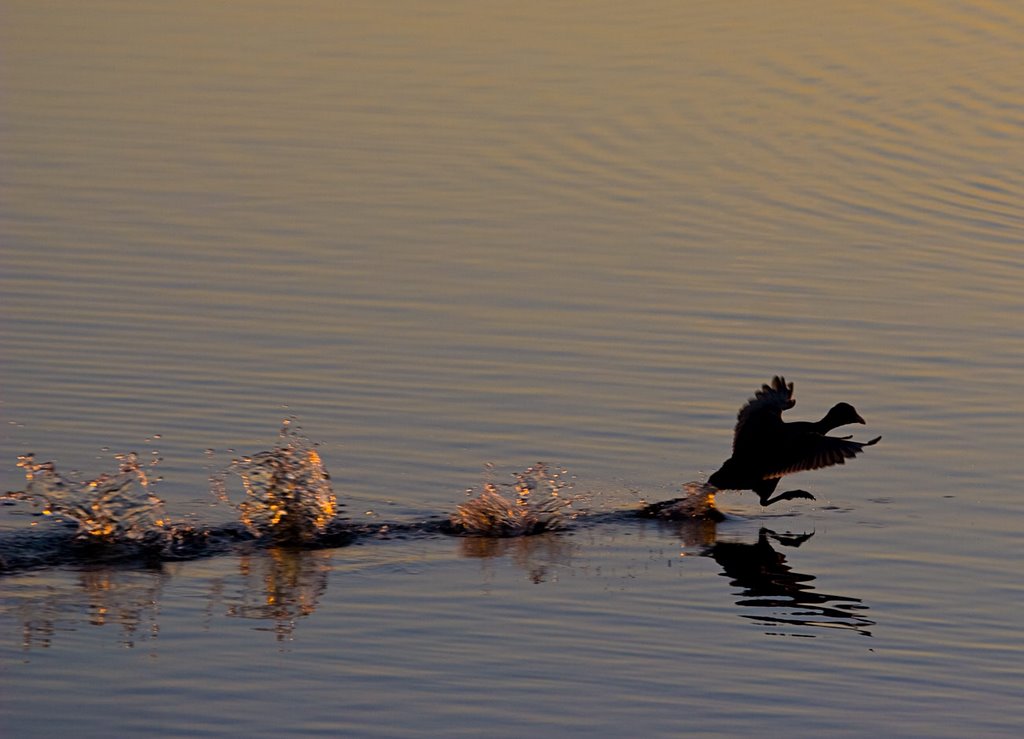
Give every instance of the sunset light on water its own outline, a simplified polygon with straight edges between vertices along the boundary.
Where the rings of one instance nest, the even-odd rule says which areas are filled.
[[[320,2],[16,2],[0,10],[0,377],[0,664],[0,733],[14,737],[91,736],[1018,736],[1024,668],[1019,561],[1024,473],[1018,449],[1024,358],[1024,89],[1020,79],[1024,8],[1013,2],[468,3]],[[708,480],[731,458],[739,409],[777,374],[795,385],[786,421],[814,421],[844,402],[865,420],[829,432],[871,447],[826,468],[792,471],[777,490],[807,492],[762,507],[751,488],[714,490]]]

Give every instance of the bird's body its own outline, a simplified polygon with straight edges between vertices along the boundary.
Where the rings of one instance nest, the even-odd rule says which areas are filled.
[[[732,456],[709,478],[708,483],[719,489],[752,490],[758,494],[762,505],[766,506],[779,501],[797,498],[815,499],[810,493],[802,490],[793,490],[771,497],[782,477],[788,474],[845,463],[846,459],[854,457],[866,447],[878,443],[880,436],[864,443],[826,435],[832,429],[851,423],[866,423],[852,406],[846,403],[836,404],[821,420],[814,422],[783,422],[782,412],[794,406],[793,383],[787,384],[782,377],[775,376],[771,385],[764,385],[740,411],[735,430]]]

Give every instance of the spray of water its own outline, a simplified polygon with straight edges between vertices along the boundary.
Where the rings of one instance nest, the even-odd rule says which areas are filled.
[[[135,453],[116,455],[120,467],[116,473],[104,473],[93,479],[83,481],[59,475],[53,462],[36,462],[33,454],[19,455],[18,466],[24,470],[27,483],[25,491],[8,492],[5,497],[27,501],[42,508],[42,514],[77,525],[77,538],[96,542],[157,544],[166,539],[167,529],[162,500],[154,495],[151,488],[156,481],[141,465]],[[156,465],[156,458],[149,466]]]
[[[338,521],[339,504],[330,483],[330,476],[313,444],[286,420],[281,427],[278,446],[271,450],[233,460],[225,470],[211,478],[211,489],[222,501],[230,502],[227,487],[227,478],[234,475],[241,479],[245,497],[237,506],[242,523],[257,537],[270,537],[281,542],[312,543]]]
[[[142,550],[148,558],[157,554],[162,560],[178,560],[228,551],[237,544],[258,539],[264,543],[309,548],[343,546],[358,537],[443,533],[482,538],[516,537],[561,529],[582,514],[577,505],[589,496],[575,494],[573,478],[540,462],[514,475],[514,483],[499,483],[487,479],[479,490],[467,490],[468,499],[445,519],[409,524],[353,525],[340,515],[340,505],[330,483],[330,476],[315,445],[287,420],[281,426],[278,444],[268,451],[235,459],[211,478],[211,491],[238,510],[240,522],[210,528],[166,522],[162,500],[151,491],[158,479],[150,471],[159,458],[144,467],[134,453],[117,456],[119,470],[87,480],[59,474],[53,462],[37,462],[31,453],[19,457],[18,466],[25,471],[27,489],[8,493],[4,497],[29,501],[42,508],[43,513],[73,526],[52,529],[53,536],[32,540],[11,536],[0,539],[0,572],[73,560],[86,552],[81,546],[66,546],[69,536],[79,544],[100,544],[101,549],[90,548],[87,555],[105,559],[133,557]],[[715,506],[715,488],[698,483],[687,483],[682,498],[651,504],[638,512],[641,516],[680,521],[721,521],[725,517]],[[244,496],[236,503],[229,498],[228,481],[239,479]],[[595,522],[601,517],[587,516],[586,521]]]
[[[514,484],[501,486],[489,481],[484,483],[482,491],[463,504],[449,517],[451,529],[456,533],[479,536],[502,537],[528,535],[562,528],[564,510],[571,507],[575,499],[571,494],[573,482],[565,477],[565,471],[551,471],[544,463],[540,462],[516,474]],[[511,489],[507,494],[502,488]],[[472,488],[467,494],[473,495]]]
[[[682,486],[683,496],[678,498],[646,505],[639,513],[645,517],[673,520],[698,520],[721,521],[726,517],[715,505],[715,495],[718,489],[705,483],[695,482],[689,482]]]

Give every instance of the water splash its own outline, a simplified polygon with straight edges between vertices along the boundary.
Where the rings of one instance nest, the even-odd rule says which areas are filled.
[[[484,483],[482,492],[467,502],[458,506],[456,511],[448,518],[453,533],[481,536],[502,537],[528,535],[563,528],[563,510],[570,507],[576,498],[569,494],[575,484],[565,477],[565,470],[551,472],[544,463],[539,462],[523,471],[515,473],[516,483],[500,487],[491,481]],[[512,487],[512,495],[508,496],[502,492],[501,487]]]
[[[163,542],[168,534],[163,509],[163,501],[152,493],[151,486],[157,481],[146,472],[135,453],[114,456],[120,465],[117,473],[104,473],[94,479],[81,481],[59,474],[53,462],[36,462],[33,454],[19,455],[17,466],[25,470],[27,485],[25,490],[8,492],[4,497],[42,505],[42,514],[73,523],[77,526],[76,538],[105,543],[132,543],[153,544]],[[149,466],[153,466],[160,460],[155,457]]]
[[[706,483],[694,482],[687,482],[682,488],[684,495],[678,498],[646,505],[640,510],[640,515],[646,517],[673,520],[701,520],[720,521],[725,520],[725,515],[715,506],[715,495],[719,489]]]
[[[269,536],[279,541],[302,543],[314,542],[338,523],[339,504],[330,483],[330,476],[313,444],[296,429],[292,428],[290,420],[285,420],[279,434],[279,444],[271,450],[233,460],[224,471],[211,477],[211,489],[218,498],[230,503],[226,481],[229,475],[236,475],[241,479],[246,498],[237,506],[242,523],[256,536]]]

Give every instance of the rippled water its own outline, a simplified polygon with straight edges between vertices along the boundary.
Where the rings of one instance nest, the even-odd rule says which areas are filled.
[[[1024,470],[1017,451],[1024,341],[1024,89],[1020,76],[1024,13],[1015,2],[769,3],[457,3],[147,4],[8,2],[0,13],[0,255],[3,490],[24,490],[23,453],[84,482],[117,469],[114,453],[160,458],[158,494],[168,520],[201,529],[239,524],[241,491],[225,504],[210,493],[210,477],[275,445],[281,418],[297,418],[349,520],[367,533],[349,546],[302,550],[235,543],[217,555],[178,562],[77,560],[0,575],[3,727],[16,736],[60,734],[635,735],[1017,735],[1024,687],[1019,526]],[[838,399],[853,403],[883,441],[847,465],[795,478],[818,498],[760,509],[751,493],[719,493],[725,521],[646,521],[617,515],[704,481],[728,455],[736,409],[774,373],[796,382],[795,418],[817,418]],[[567,472],[588,513],[554,533],[502,540],[414,534],[400,524],[443,521],[490,481],[500,490],[537,461]],[[61,532],[39,511],[19,502],[0,508],[0,552],[59,549]]]

